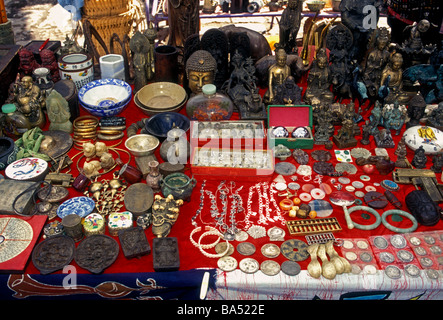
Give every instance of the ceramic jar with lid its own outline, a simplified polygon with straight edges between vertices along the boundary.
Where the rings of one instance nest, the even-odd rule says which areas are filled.
[[[202,93],[195,95],[188,100],[186,108],[187,115],[191,120],[206,121],[213,121],[228,120],[231,118],[233,111],[233,103],[229,97],[216,91],[216,86],[212,84],[207,84],[202,87]]]

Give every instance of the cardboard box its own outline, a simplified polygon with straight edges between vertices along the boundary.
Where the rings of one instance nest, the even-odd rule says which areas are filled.
[[[254,149],[266,149],[267,139],[266,129],[264,121],[258,120],[226,120],[222,121],[191,121],[190,128],[190,142],[193,147],[211,147],[241,149],[245,148]]]
[[[268,108],[268,140],[269,148],[281,144],[291,149],[313,149],[314,143],[312,129],[313,123],[312,106],[308,105],[270,105]],[[291,134],[294,129],[300,127],[305,127],[309,133],[309,138],[292,138]],[[272,132],[274,127],[283,126],[288,130],[289,134],[288,138],[275,137]]]
[[[191,160],[191,170],[193,175],[204,175],[206,179],[226,179],[254,181],[255,180],[267,180],[271,178],[274,172],[275,163],[272,150],[266,149],[261,150],[255,149],[223,149],[207,147],[196,147],[192,149]]]

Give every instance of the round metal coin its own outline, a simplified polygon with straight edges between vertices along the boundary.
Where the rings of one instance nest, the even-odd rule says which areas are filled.
[[[371,254],[367,252],[362,252],[360,255],[360,259],[364,262],[368,262],[372,261],[373,258]]]
[[[354,252],[350,251],[345,253],[345,258],[349,261],[353,261],[357,260],[357,256]]]
[[[228,256],[234,253],[235,249],[233,245],[229,243],[228,245],[226,242],[219,242],[215,247],[215,249],[216,253],[220,254],[226,251],[226,246],[229,245],[229,247],[228,252],[224,255],[227,256]]]
[[[398,267],[393,265],[390,265],[386,267],[385,271],[384,271],[387,276],[392,279],[399,279],[401,276],[401,271]]]
[[[435,244],[436,241],[434,237],[430,236],[424,236],[424,241],[428,244],[432,245]]]
[[[414,236],[410,238],[409,241],[411,244],[416,245],[417,245],[417,246],[421,244],[421,240],[417,237]]]
[[[281,271],[287,275],[292,276],[294,276],[300,273],[301,269],[300,265],[297,262],[293,261],[287,260],[283,262],[281,266]]]
[[[280,249],[277,245],[270,243],[266,244],[261,247],[261,252],[263,255],[264,256],[268,258],[275,258],[280,255]]]
[[[430,279],[435,280],[439,278],[439,274],[437,270],[432,269],[428,269],[427,271],[426,269],[426,274]]]
[[[270,241],[284,241],[284,239],[286,232],[281,228],[275,226],[269,229],[268,228],[267,234],[270,239]]]
[[[431,267],[433,264],[433,260],[429,258],[425,257],[424,257],[420,259],[420,262],[423,267]]]
[[[373,275],[377,273],[377,269],[376,266],[372,265],[365,265],[363,269],[363,272],[366,274]]]
[[[239,266],[240,270],[246,273],[251,274],[256,272],[259,270],[260,266],[257,260],[256,260],[252,258],[244,258],[239,262]]]
[[[239,244],[238,244],[236,248],[239,253],[246,256],[249,256],[255,253],[256,249],[255,245],[249,242],[243,242]]]
[[[386,249],[388,246],[388,242],[385,238],[381,236],[378,236],[373,239],[373,241],[374,245],[379,249]]]
[[[240,242],[243,241],[247,240],[249,236],[248,233],[242,230],[241,230],[235,234],[235,240]]]
[[[405,273],[410,276],[413,277],[417,277],[419,276],[421,271],[420,270],[416,265],[412,264],[409,264],[404,267],[404,269]]]
[[[227,272],[232,271],[236,269],[238,265],[238,263],[236,259],[230,256],[225,256],[218,259],[217,264],[218,268],[222,270]]]
[[[389,252],[380,252],[379,257],[382,262],[387,263],[393,263],[395,260],[395,258],[393,254]]]
[[[403,262],[411,262],[414,258],[413,254],[410,252],[406,250],[399,250],[397,253],[397,257]]]
[[[363,250],[368,249],[369,245],[365,240],[360,240],[358,241],[357,242],[357,247]]]
[[[414,247],[414,252],[418,255],[423,256],[427,254],[427,252],[425,248],[421,247],[416,247],[415,249]]]
[[[435,255],[440,255],[442,252],[442,250],[440,246],[436,245],[432,246],[429,248],[431,252]]]
[[[276,261],[270,260],[266,260],[262,262],[260,266],[260,270],[265,274],[269,276],[273,276],[279,273],[280,271],[280,266]]]
[[[390,241],[391,245],[398,249],[402,249],[406,247],[406,239],[401,235],[393,235],[392,237],[391,235]]]

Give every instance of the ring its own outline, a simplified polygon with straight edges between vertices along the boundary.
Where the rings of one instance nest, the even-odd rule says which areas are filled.
[[[279,205],[281,209],[285,211],[289,211],[292,207],[294,204],[292,200],[286,198],[281,201],[280,201]]]
[[[405,211],[396,209],[391,209],[393,210],[388,210],[383,213],[381,218],[382,220],[383,225],[388,229],[394,232],[401,233],[409,233],[413,232],[417,229],[418,225],[418,223],[414,216],[413,216],[409,213]],[[390,215],[394,215],[392,214],[397,214],[404,217],[408,218],[413,224],[413,226],[409,228],[401,228],[395,227],[388,223],[386,218]]]

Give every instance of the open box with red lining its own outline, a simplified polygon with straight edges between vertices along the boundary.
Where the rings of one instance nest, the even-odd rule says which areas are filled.
[[[270,105],[268,108],[268,138],[269,146],[276,146],[281,144],[291,149],[313,149],[314,141],[312,131],[313,121],[312,110],[312,106],[308,105]],[[291,135],[294,129],[301,127],[306,128],[309,133],[309,137],[305,138],[292,138]],[[274,136],[273,131],[274,128],[280,126],[285,127],[289,133],[289,137],[278,137]]]
[[[273,176],[275,164],[272,150],[266,149],[234,149],[210,147],[194,147],[191,154],[191,171],[193,175],[200,175],[205,176],[205,179],[221,179],[225,180],[228,177],[235,177],[235,179],[245,181],[254,181],[258,179],[265,180]]]
[[[190,139],[192,147],[207,147],[230,148],[236,149],[241,148],[262,149],[266,148],[267,136],[264,121],[260,120],[226,120],[222,121],[191,121],[190,128]]]

